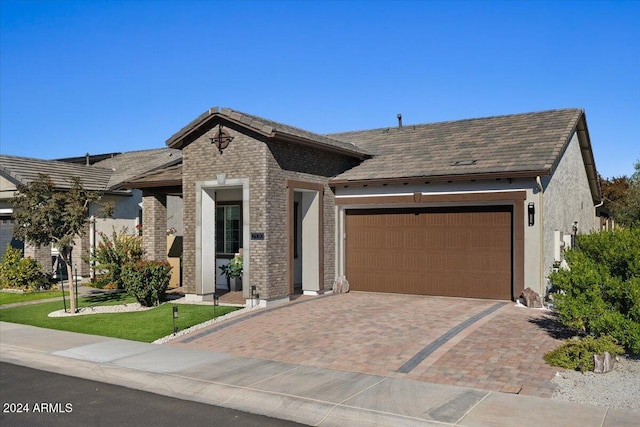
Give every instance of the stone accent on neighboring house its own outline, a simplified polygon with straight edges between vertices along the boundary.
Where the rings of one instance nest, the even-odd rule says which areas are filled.
[[[72,259],[75,276],[87,277],[90,273],[90,264],[86,261],[90,255],[90,244],[89,231],[90,227],[88,221],[84,226],[81,234],[74,239],[74,245],[72,253]]]
[[[167,252],[167,204],[167,195],[148,194],[144,192],[142,201],[145,214],[143,218],[143,250],[147,259],[165,261]]]
[[[52,273],[52,267],[51,246],[36,246],[29,244],[25,244],[24,249],[24,256],[29,257],[35,260],[41,264],[42,268],[45,273]]]

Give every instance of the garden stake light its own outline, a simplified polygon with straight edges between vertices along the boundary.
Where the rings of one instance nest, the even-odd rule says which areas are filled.
[[[173,306],[172,316],[173,320],[173,325],[174,334],[175,336],[178,331],[178,328],[176,324],[176,320],[178,317],[178,306]]]
[[[219,304],[219,297],[216,292],[215,294],[214,292],[213,297],[213,314],[215,319],[215,316],[216,308]]]

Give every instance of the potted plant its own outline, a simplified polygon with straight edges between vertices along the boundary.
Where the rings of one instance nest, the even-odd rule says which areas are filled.
[[[228,291],[242,291],[242,280],[243,264],[243,260],[242,256],[236,255],[228,264],[220,266],[219,268],[224,275],[225,275],[227,279]]]

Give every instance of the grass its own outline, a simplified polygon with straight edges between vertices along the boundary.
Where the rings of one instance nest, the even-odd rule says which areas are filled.
[[[24,324],[45,328],[146,342],[150,342],[173,333],[173,322],[172,311],[175,304],[167,303],[149,310],[137,312],[100,314],[65,317],[49,318],[48,313],[63,309],[62,301],[8,308],[0,310],[0,321]],[[176,324],[180,330],[185,329],[213,318],[213,306],[189,305],[179,305],[178,317]],[[87,297],[79,299],[79,307],[85,307],[91,305],[109,305],[136,302],[133,298],[123,293],[115,293]],[[237,307],[228,307],[218,306],[216,310],[216,317],[238,309]]]
[[[62,293],[59,289],[54,291],[30,292],[23,293],[11,292],[0,292],[0,305],[16,303],[32,301],[43,299],[58,297],[62,297]],[[65,291],[65,295],[68,295],[68,291]]]

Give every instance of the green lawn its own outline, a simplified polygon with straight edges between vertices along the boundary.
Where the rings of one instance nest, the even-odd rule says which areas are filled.
[[[213,318],[213,306],[209,306],[166,303],[158,307],[142,312],[116,313],[75,316],[76,317],[48,318],[49,313],[63,308],[62,301],[8,308],[0,310],[0,321],[19,323],[46,328],[118,338],[147,342],[151,342],[172,333],[173,329],[172,307],[176,304],[179,308],[176,324],[180,330],[185,329]],[[96,297],[94,296],[80,299],[79,306],[121,304],[135,301],[130,297],[123,293]],[[216,317],[238,309],[237,307],[226,307],[218,306],[216,310]]]
[[[33,292],[22,293],[8,292],[0,292],[0,305],[23,302],[31,301],[50,298],[58,297],[62,297],[62,293],[59,289],[55,291]],[[68,291],[65,291],[65,295],[68,295]]]

